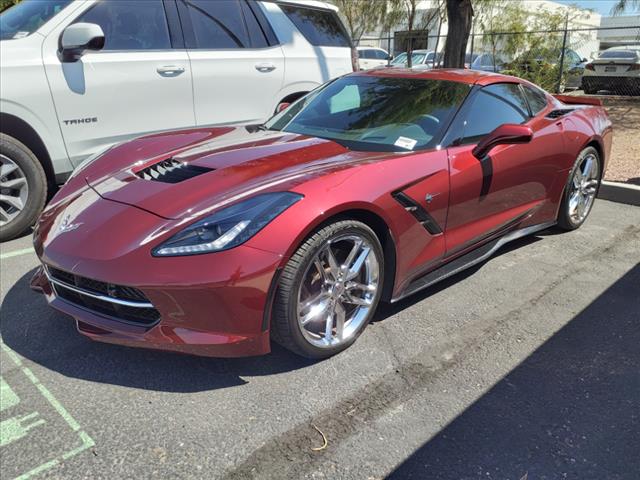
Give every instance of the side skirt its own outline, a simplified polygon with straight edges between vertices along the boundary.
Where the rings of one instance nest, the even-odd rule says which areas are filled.
[[[486,243],[475,249],[455,259],[436,269],[431,271],[411,282],[405,291],[398,296],[392,299],[390,303],[394,303],[407,297],[434,284],[482,262],[490,257],[499,249],[508,242],[527,236],[554,226],[556,222],[554,221],[527,227],[513,231],[503,236]]]

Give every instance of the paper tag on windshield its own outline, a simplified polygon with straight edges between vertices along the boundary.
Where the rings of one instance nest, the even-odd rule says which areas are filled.
[[[407,137],[400,136],[395,142],[394,145],[403,148],[410,150],[412,150],[418,141]]]

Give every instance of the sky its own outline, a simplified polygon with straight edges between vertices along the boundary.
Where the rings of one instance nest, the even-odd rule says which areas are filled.
[[[576,4],[582,7],[592,9],[604,16],[609,16],[612,8],[616,1],[614,0],[553,0],[559,3],[568,4]],[[631,11],[626,13],[632,13]]]

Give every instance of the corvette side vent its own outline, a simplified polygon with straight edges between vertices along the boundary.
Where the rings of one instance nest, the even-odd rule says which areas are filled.
[[[413,215],[416,219],[430,234],[434,235],[442,233],[442,229],[429,213],[419,204],[403,192],[397,191],[392,194],[393,198],[397,201],[404,207],[406,211]]]
[[[568,108],[564,108],[566,109],[557,109],[550,112],[546,115],[547,118],[552,119],[556,119],[561,117],[572,112],[575,109]]]
[[[145,180],[155,181],[173,184],[181,182],[208,172],[214,169],[193,165],[187,164],[171,158],[157,163],[137,172],[137,176]]]

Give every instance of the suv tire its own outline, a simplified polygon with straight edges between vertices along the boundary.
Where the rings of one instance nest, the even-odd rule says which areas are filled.
[[[47,179],[43,167],[31,150],[21,142],[8,135],[0,133],[0,159],[2,170],[0,177],[0,219],[3,223],[0,227],[0,241],[6,241],[14,238],[25,231],[34,224],[38,216],[44,207],[47,193]],[[26,197],[22,203],[21,208],[17,208],[16,200],[20,198],[19,188],[24,188],[19,185],[18,178],[24,178],[26,185]]]

